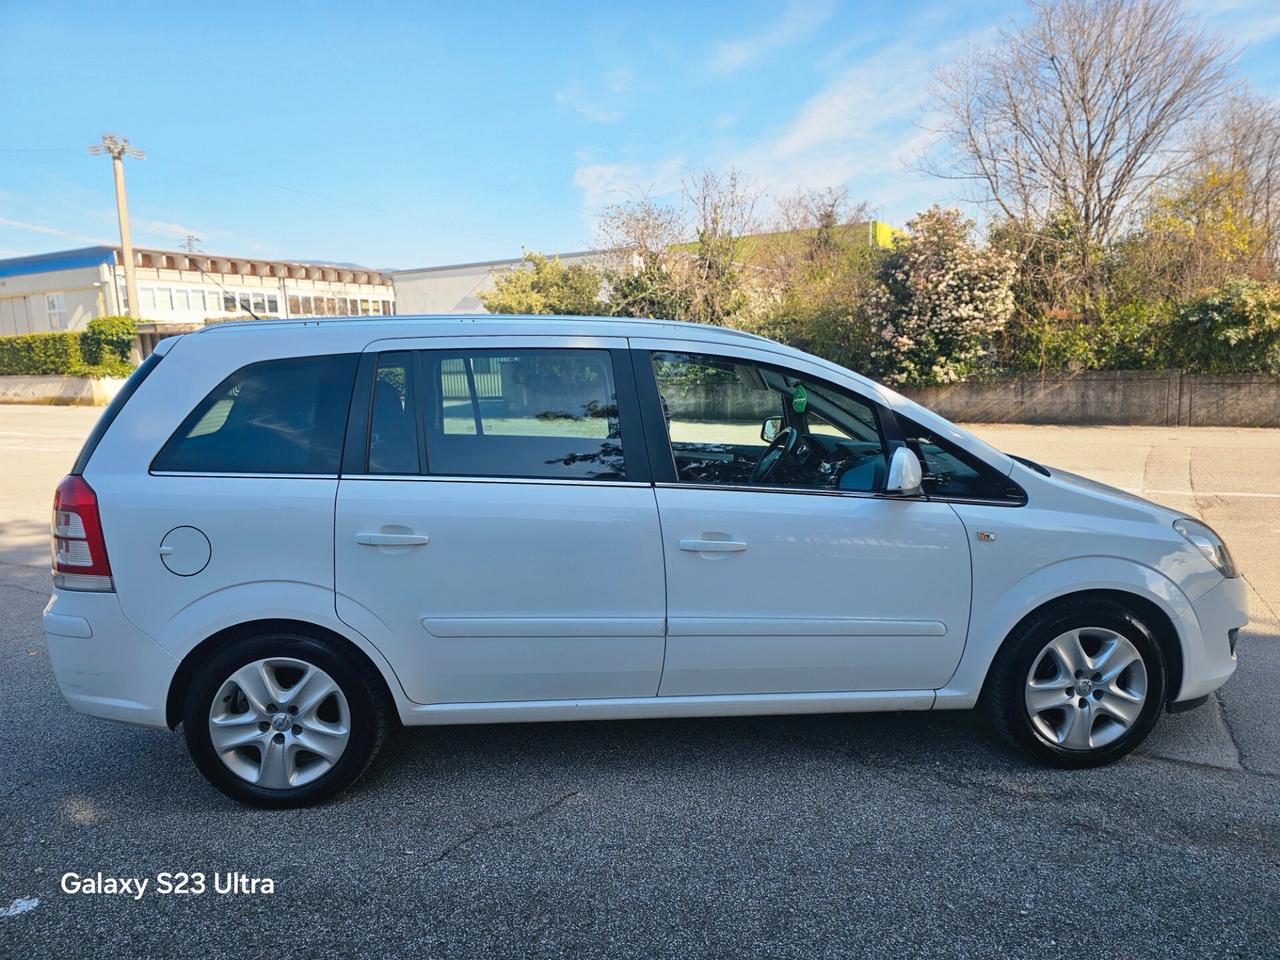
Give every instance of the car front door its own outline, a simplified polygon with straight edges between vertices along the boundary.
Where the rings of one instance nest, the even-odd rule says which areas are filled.
[[[660,534],[625,340],[602,338],[469,338],[375,344],[362,364],[363,401],[358,388],[338,494],[335,529],[337,615],[371,639],[390,660],[410,699],[425,704],[655,696],[663,659],[664,584]]]
[[[966,637],[970,592],[970,561],[965,529],[950,504],[883,495],[888,450],[896,441],[892,417],[873,398],[831,382],[829,372],[765,351],[668,341],[631,341],[646,416],[667,430],[649,434],[667,567],[668,641],[660,695],[693,695],[868,691],[929,691],[946,683],[959,661]]]

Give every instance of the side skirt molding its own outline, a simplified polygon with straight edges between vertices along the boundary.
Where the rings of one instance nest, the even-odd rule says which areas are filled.
[[[454,724],[740,716],[819,713],[839,713],[931,710],[935,701],[934,690],[917,691],[874,691],[843,693],[809,693],[690,696],[480,703],[456,703],[401,706],[400,715],[404,725],[445,725]]]

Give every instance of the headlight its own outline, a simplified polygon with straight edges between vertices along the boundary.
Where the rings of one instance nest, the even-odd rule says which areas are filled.
[[[1183,518],[1174,522],[1173,526],[1176,531],[1195,547],[1227,578],[1234,578],[1239,574],[1227,547],[1221,538],[1208,526],[1195,520]]]

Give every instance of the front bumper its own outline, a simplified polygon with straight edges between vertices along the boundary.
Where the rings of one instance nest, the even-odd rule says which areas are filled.
[[[138,629],[124,616],[115,593],[55,590],[43,613],[43,625],[53,672],[63,696],[74,709],[85,714],[165,729],[167,691],[180,662]]]
[[[1200,628],[1200,644],[1185,644],[1182,683],[1174,702],[1193,700],[1204,697],[1224,684],[1236,669],[1235,638],[1239,629],[1247,624],[1247,587],[1243,577],[1227,578],[1192,603]]]

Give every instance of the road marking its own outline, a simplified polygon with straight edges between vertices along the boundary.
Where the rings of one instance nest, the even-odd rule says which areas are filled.
[[[1280,499],[1280,493],[1270,492],[1230,492],[1224,491],[1147,489],[1143,495],[1174,495],[1192,497],[1236,497],[1247,498]]]
[[[38,898],[19,898],[13,900],[8,907],[0,908],[0,918],[4,918],[16,916],[34,909],[40,904]]]

